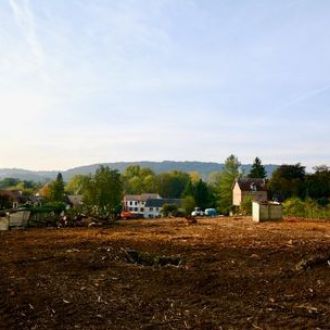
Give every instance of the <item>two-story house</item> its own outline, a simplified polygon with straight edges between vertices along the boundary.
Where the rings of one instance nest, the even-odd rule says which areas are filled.
[[[145,218],[153,218],[160,217],[162,212],[162,208],[164,204],[172,204],[180,206],[180,199],[169,199],[163,198],[158,194],[145,193],[147,194],[135,195],[125,195],[123,200],[123,204],[124,210],[136,214],[141,214]]]
[[[268,200],[268,193],[265,179],[255,178],[243,178],[235,180],[233,187],[233,206],[240,206],[242,202],[246,196],[251,196],[252,200],[261,202]]]

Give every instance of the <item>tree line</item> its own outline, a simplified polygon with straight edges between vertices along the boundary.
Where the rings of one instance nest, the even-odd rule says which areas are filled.
[[[57,178],[42,187],[32,182],[21,181],[14,179],[8,179],[0,180],[0,188],[15,187],[22,190],[27,194],[31,194],[37,190],[46,201],[55,203],[65,202],[68,195],[81,195],[88,212],[103,217],[113,218],[120,210],[123,194],[157,193],[164,198],[182,198],[182,208],[188,213],[196,206],[203,208],[217,208],[220,213],[227,214],[232,210],[232,189],[235,179],[246,177],[253,178],[262,178],[266,180],[269,193],[269,199],[283,202],[296,198],[303,202],[311,200],[321,207],[327,207],[329,203],[330,191],[330,171],[328,166],[318,166],[313,173],[307,173],[305,167],[300,164],[282,165],[275,170],[270,178],[267,178],[267,174],[261,160],[256,157],[249,173],[244,173],[241,169],[241,163],[235,155],[230,155],[225,161],[223,171],[212,173],[207,180],[203,180],[197,172],[190,172],[174,171],[157,174],[150,169],[137,166],[130,166],[122,173],[101,165],[93,175],[76,175],[69,182],[65,183],[60,172]]]

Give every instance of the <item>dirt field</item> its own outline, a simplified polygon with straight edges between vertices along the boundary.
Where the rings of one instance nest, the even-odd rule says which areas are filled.
[[[316,255],[330,255],[330,222],[313,222],[289,221],[255,224],[249,219],[235,219],[218,218],[199,220],[198,224],[188,226],[184,220],[125,221],[113,228],[103,229],[52,229],[0,232],[0,329],[318,329],[330,329],[330,267],[325,260],[296,270],[296,265],[304,258]],[[127,259],[126,249],[133,249],[144,253],[156,263],[152,266],[145,264],[133,264]],[[179,256],[182,263],[178,266],[161,266],[158,256]]]

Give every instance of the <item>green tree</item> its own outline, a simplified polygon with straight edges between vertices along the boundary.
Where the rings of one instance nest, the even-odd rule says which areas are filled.
[[[241,175],[239,171],[241,164],[236,156],[231,155],[225,160],[224,168],[218,178],[217,192],[218,194],[218,204],[220,212],[228,214],[231,208],[232,204],[232,189],[234,181]]]
[[[274,171],[272,177],[270,181],[269,186],[270,191],[273,198],[281,202],[291,197],[305,198],[305,168],[298,163],[294,165],[282,165]]]
[[[187,183],[184,190],[182,194],[182,197],[191,196],[195,195],[194,194],[194,188],[191,178]]]
[[[248,177],[251,178],[266,178],[267,176],[267,174],[265,168],[262,164],[261,160],[257,157],[256,157],[253,164],[249,174]]]
[[[85,175],[75,175],[70,179],[65,188],[66,191],[71,194],[75,195],[79,195],[83,194],[83,193],[86,188],[89,181],[89,177]]]
[[[149,193],[156,192],[155,173],[151,169],[147,168],[142,168],[137,165],[133,165],[127,167],[123,174],[124,189],[126,193],[133,194]]]
[[[102,218],[109,218],[114,221],[117,215],[120,210],[121,204],[122,199],[123,189],[122,181],[120,173],[116,170],[112,170],[108,167],[102,166],[98,168],[94,176],[89,178],[84,196],[84,202],[91,207],[89,209],[95,209],[98,216]]]
[[[171,171],[173,172],[162,173],[156,177],[156,183],[157,191],[163,198],[180,198],[184,192],[185,188],[190,180],[189,174],[184,172],[178,171]]]
[[[210,196],[209,189],[207,185],[204,181],[200,179],[195,185],[194,188],[194,193],[193,195],[197,205],[198,206],[203,209],[204,209],[210,206]]]
[[[19,179],[13,178],[5,178],[1,180],[0,181],[0,189],[8,188],[12,188],[16,186],[20,181]]]
[[[59,173],[58,174],[55,180],[52,181],[49,185],[49,200],[52,202],[63,202],[65,197],[65,191],[64,187],[65,187],[62,175],[63,174]]]
[[[320,205],[326,205],[329,203],[330,191],[330,172],[329,167],[324,165],[320,166],[314,168],[315,172],[311,174],[307,174],[305,180],[306,195],[311,198],[317,200]]]
[[[176,215],[178,212],[178,206],[174,204],[164,204],[162,208],[162,212],[163,216],[167,217],[168,216],[176,216]]]
[[[196,206],[196,204],[195,200],[193,196],[187,196],[182,199],[181,205],[186,215],[190,215]]]

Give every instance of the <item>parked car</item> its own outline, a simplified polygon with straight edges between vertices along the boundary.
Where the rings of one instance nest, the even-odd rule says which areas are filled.
[[[194,211],[192,211],[191,216],[203,216],[204,214],[204,213],[199,207],[195,207]]]
[[[124,220],[135,219],[143,219],[144,217],[144,215],[139,213],[134,213],[127,211],[122,211],[120,216],[122,220],[123,218]]]
[[[209,208],[205,209],[204,215],[207,216],[214,217],[212,216],[217,216],[217,212],[216,209],[212,208]]]

